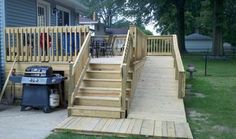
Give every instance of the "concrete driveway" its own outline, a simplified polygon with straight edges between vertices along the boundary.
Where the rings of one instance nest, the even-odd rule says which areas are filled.
[[[0,139],[43,139],[47,137],[52,131],[55,127],[58,124],[64,120],[67,116],[67,110],[65,109],[60,109],[56,111],[46,114],[44,113],[40,110],[33,110],[21,112],[20,110],[20,106],[12,106],[0,105]]]

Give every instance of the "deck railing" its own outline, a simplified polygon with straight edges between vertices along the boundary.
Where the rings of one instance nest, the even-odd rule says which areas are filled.
[[[148,55],[171,55],[172,53],[172,47],[173,45],[172,40],[172,36],[148,36],[147,43],[147,51]]]
[[[89,32],[86,37],[84,42],[74,63],[70,65],[70,73],[71,73],[69,77],[70,77],[70,81],[69,83],[71,90],[70,88],[70,92],[72,92],[70,99],[71,97],[71,99],[69,103],[69,106],[73,106],[75,95],[77,92],[85,74],[89,64],[90,58],[89,48],[90,44],[91,33]]]
[[[133,39],[130,33],[130,31],[128,31],[125,44],[124,50],[122,58],[121,69],[121,73],[122,85],[120,97],[121,101],[121,106],[122,110],[124,110],[125,111],[127,107],[126,102],[126,91],[127,79],[128,73],[130,69],[130,65],[133,53]]]
[[[174,58],[174,66],[176,71],[175,72],[176,75],[175,76],[176,80],[178,80],[178,97],[181,98],[185,96],[185,71],[183,65],[182,59],[180,54],[178,45],[177,36],[175,35],[172,36],[173,46],[172,55]]]
[[[6,61],[9,62],[13,61],[18,54],[18,62],[46,62],[50,61],[57,62],[63,62],[74,61],[77,56],[80,49],[83,43],[85,38],[89,31],[89,28],[86,26],[65,26],[61,27],[10,27],[5,29],[5,43],[6,57]]]
[[[133,49],[134,47],[133,57],[135,61],[142,60],[146,55],[147,57],[147,35],[144,34],[141,30],[134,26],[131,26],[130,28],[130,32],[133,38],[133,46],[134,44]]]

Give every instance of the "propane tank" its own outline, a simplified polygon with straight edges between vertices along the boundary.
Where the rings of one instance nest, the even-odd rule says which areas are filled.
[[[51,108],[55,108],[59,106],[60,98],[59,93],[58,95],[58,90],[51,90],[50,98],[49,103],[50,101],[50,106]]]

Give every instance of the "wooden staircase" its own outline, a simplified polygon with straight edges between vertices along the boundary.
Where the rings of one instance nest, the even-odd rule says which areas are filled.
[[[98,64],[90,63],[83,78],[83,80],[77,92],[76,94],[75,92],[73,106],[69,107],[69,111],[70,115],[75,116],[97,117],[112,118],[124,118],[126,110],[122,110],[121,107],[121,90],[122,86],[121,73],[120,64]],[[129,91],[131,87],[131,80],[129,80],[127,86],[127,91]]]

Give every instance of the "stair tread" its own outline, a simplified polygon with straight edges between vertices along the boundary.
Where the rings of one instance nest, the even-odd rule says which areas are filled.
[[[97,87],[81,87],[79,88],[83,90],[84,89],[93,90],[97,90],[101,91],[102,90],[115,91],[121,91],[121,88],[111,88]],[[130,91],[132,89],[128,88],[126,90]]]
[[[104,79],[90,78],[85,78],[82,80],[89,81],[106,81],[117,82],[121,82],[123,80],[119,79]]]
[[[78,95],[74,98],[86,99],[90,99],[99,100],[110,100],[119,101],[119,97],[117,97],[111,96],[113,97],[105,96],[88,96]]]
[[[114,111],[121,112],[122,111],[121,108],[117,107],[111,107],[97,106],[76,106],[76,105],[72,107],[68,107],[68,109],[74,109],[89,110],[96,110],[101,111],[99,110],[106,111]]]
[[[110,70],[112,71],[106,70],[87,70],[87,72],[92,73],[122,73],[120,71],[116,71]]]

